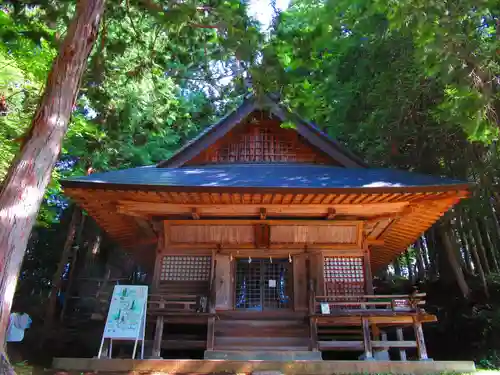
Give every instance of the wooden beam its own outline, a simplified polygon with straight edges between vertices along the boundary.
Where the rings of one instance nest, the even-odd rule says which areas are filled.
[[[385,243],[384,239],[368,238],[365,241],[368,246],[384,246],[385,244]]]
[[[372,341],[372,347],[375,348],[415,348],[418,346],[417,345],[416,341],[398,341],[393,341],[384,340],[380,341]]]
[[[314,204],[229,204],[215,204],[211,203],[201,204],[182,204],[120,200],[116,206],[116,211],[122,214],[135,216],[154,215],[173,215],[190,214],[194,208],[198,209],[198,213],[202,216],[249,216],[251,215],[259,217],[262,209],[266,209],[266,216],[275,215],[316,215],[320,217],[325,217],[334,211],[336,216],[344,216],[348,215],[364,217],[368,219],[382,215],[392,215],[400,213],[409,203],[407,202],[383,203],[353,204],[338,204],[334,205]]]
[[[171,226],[188,225],[241,225],[253,225],[257,224],[280,225],[305,225],[328,226],[362,226],[363,222],[362,220],[329,221],[321,220],[296,220],[294,219],[286,220],[264,219],[266,220],[254,219],[207,219],[193,220],[175,219],[173,220],[166,220]]]
[[[157,235],[149,221],[146,221],[145,219],[137,217],[134,217],[134,220],[138,226],[144,233],[148,238],[151,237],[157,237]]]

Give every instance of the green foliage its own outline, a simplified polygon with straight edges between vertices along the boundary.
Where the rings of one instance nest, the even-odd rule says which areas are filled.
[[[255,22],[248,18],[245,5],[238,0],[227,0],[205,6],[196,1],[190,1],[172,5],[167,9],[152,1],[121,1],[109,0],[107,4],[97,44],[89,60],[89,65],[62,149],[61,160],[77,160],[75,167],[55,170],[46,196],[52,198],[43,204],[38,223],[48,225],[58,218],[48,202],[60,202],[61,194],[59,179],[70,174],[82,175],[90,167],[99,171],[153,164],[168,157],[203,128],[225,113],[226,108],[246,92],[241,83],[245,64],[251,64],[255,60],[262,37]],[[28,1],[1,6],[0,12],[0,97],[5,97],[8,111],[0,119],[0,182],[5,175],[34,113],[61,37],[74,11],[74,1],[40,2],[36,7]]]
[[[265,65],[255,73],[260,85],[282,92],[284,101],[307,117],[322,125],[328,133],[346,143],[373,165],[387,165],[474,180],[467,166],[472,159],[466,148],[472,147],[471,139],[489,143],[499,136],[496,109],[499,104],[497,78],[500,72],[498,64],[498,39],[492,31],[496,24],[492,8],[476,9],[474,2],[464,0],[458,3],[408,0],[403,2],[367,1],[294,1],[289,11],[281,15],[273,37],[265,51]],[[469,58],[474,59],[474,65],[467,66]],[[457,50],[460,45],[460,51],[454,54],[448,51]]]

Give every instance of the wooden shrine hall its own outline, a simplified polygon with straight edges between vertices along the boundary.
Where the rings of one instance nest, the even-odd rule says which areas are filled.
[[[247,97],[239,108],[205,131],[168,159],[155,165],[95,174],[63,181],[64,191],[94,218],[113,240],[150,269],[147,330],[153,357],[160,358],[171,349],[203,350],[207,359],[243,360],[276,358],[321,360],[321,353],[328,351],[356,351],[366,359],[377,358],[378,353],[392,349],[394,359],[428,359],[421,325],[437,318],[424,310],[424,294],[394,296],[373,294],[372,275],[395,259],[459,200],[467,197],[470,186],[464,182],[390,169],[372,168],[312,124],[300,118],[270,98]]]

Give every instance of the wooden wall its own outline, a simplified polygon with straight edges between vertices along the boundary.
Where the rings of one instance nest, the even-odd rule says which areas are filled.
[[[189,161],[188,165],[236,163],[291,162],[337,165],[339,163],[311,145],[293,129],[281,128],[281,121],[275,118],[270,118],[268,113],[256,112],[249,116],[245,125],[237,127]]]
[[[263,258],[293,258],[293,307],[295,311],[307,312],[309,300],[309,283],[312,282],[316,295],[334,294],[344,287],[338,283],[351,282],[357,285],[353,293],[365,293],[358,287],[365,282],[353,276],[352,265],[347,260],[356,258],[356,267],[364,270],[365,257],[358,223],[341,224],[324,222],[319,226],[291,225],[280,222],[272,222],[270,238],[271,245],[281,246],[259,248],[255,246],[255,230],[253,224],[201,225],[190,219],[189,224],[179,221],[171,221],[165,225],[164,241],[158,244],[154,279],[156,283],[153,287],[164,292],[182,294],[200,293],[208,295],[211,288],[215,291],[215,309],[220,310],[232,310],[234,306],[235,281],[234,276],[235,259],[242,257]],[[345,263],[349,274],[346,278],[332,277],[330,269],[325,276],[325,262],[332,267],[340,269]]]
[[[171,249],[194,248],[207,249],[230,248],[254,248],[287,249],[305,248],[312,249],[360,249],[362,245],[362,239],[363,221],[331,221],[325,220],[307,221],[295,220],[291,221],[283,220],[172,220],[165,223],[165,247]]]

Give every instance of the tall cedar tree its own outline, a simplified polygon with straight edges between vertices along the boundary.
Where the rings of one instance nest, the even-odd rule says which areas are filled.
[[[81,78],[86,66],[88,57],[96,40],[105,0],[78,0],[76,14],[68,29],[65,39],[54,62],[42,97],[20,151],[10,168],[0,194],[0,343],[4,344],[12,302],[20,269],[29,237],[39,209],[54,166],[60,152],[63,138],[67,130],[68,124],[80,85]],[[9,373],[6,369],[1,373]]]

